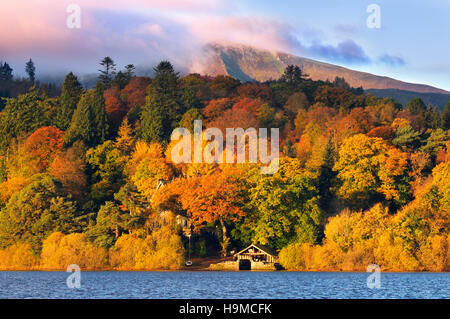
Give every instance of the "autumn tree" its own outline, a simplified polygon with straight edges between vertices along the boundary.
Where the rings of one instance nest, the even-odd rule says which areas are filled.
[[[216,99],[210,100],[208,104],[206,106],[202,111],[203,115],[209,120],[213,120],[221,116],[226,110],[231,108],[232,106],[232,100],[228,98],[223,98],[221,99]]]
[[[192,223],[198,227],[204,222],[208,223],[219,222],[221,227],[223,249],[223,253],[226,254],[227,249],[229,242],[227,224],[238,221],[245,214],[240,207],[243,200],[243,188],[238,179],[239,171],[231,168],[230,170],[220,171],[210,175],[189,179],[187,186],[190,192],[183,192],[180,196],[180,200],[184,209],[190,214]]]
[[[136,149],[132,156],[132,163],[134,166],[134,172],[131,178],[139,191],[150,201],[157,187],[160,180],[169,181],[174,175],[173,167],[167,162],[163,156],[163,153],[161,145],[153,143],[149,145],[141,141],[136,144]]]
[[[51,127],[42,127],[37,130],[27,138],[25,142],[25,146],[30,155],[37,160],[36,166],[41,172],[45,171],[56,155],[62,150],[63,142],[64,132],[55,127],[49,126]]]
[[[337,194],[353,207],[360,208],[366,208],[373,203],[383,199],[401,204],[405,204],[409,200],[408,165],[408,159],[406,154],[392,147],[390,147],[380,138],[372,138],[362,134],[358,134],[344,140],[342,145],[339,150],[338,160],[335,164],[334,169],[340,182],[340,186]]]
[[[85,158],[86,148],[81,141],[77,141],[70,147],[62,152],[59,152],[49,166],[49,174],[59,181],[60,181],[65,191],[73,196],[73,198],[82,203],[86,201],[87,182],[86,169],[86,160]]]
[[[290,119],[294,119],[299,111],[300,110],[307,110],[309,106],[309,102],[306,96],[303,92],[296,92],[289,97],[285,105],[284,106],[284,110],[286,110],[287,114]]]
[[[266,84],[252,83],[245,83],[243,84],[238,86],[237,91],[237,92],[241,97],[253,99],[258,99],[267,102],[271,101],[273,93],[269,86],[265,85]]]
[[[197,120],[202,120],[203,118],[202,114],[200,112],[197,108],[191,108],[183,114],[183,116],[180,121],[179,125],[181,126],[179,127],[187,128],[193,135],[194,129],[194,121]]]
[[[214,78],[210,85],[211,91],[212,89],[213,94],[216,98],[220,98],[232,96],[234,92],[240,83],[240,81],[230,76],[226,75],[219,75],[215,77]]]
[[[145,105],[146,101],[146,93],[148,92],[148,88],[151,82],[151,79],[147,77],[132,77],[129,82],[120,92],[121,99],[126,102],[128,109],[129,110],[135,107],[141,107]]]
[[[119,128],[118,135],[116,139],[115,147],[121,151],[125,156],[131,155],[131,153],[134,147],[135,143],[135,138],[133,134],[133,129],[131,125],[129,124],[128,119],[129,118],[125,117],[122,122],[122,123]]]

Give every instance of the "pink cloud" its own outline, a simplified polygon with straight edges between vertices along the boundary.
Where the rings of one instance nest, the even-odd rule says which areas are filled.
[[[272,50],[293,51],[300,49],[300,44],[293,34],[293,30],[288,25],[274,21],[261,18],[254,16],[249,16],[241,17],[237,16],[231,17],[203,16],[203,17],[192,19],[188,22],[188,27],[191,33],[206,43],[211,42],[219,42],[244,43],[248,45]]]

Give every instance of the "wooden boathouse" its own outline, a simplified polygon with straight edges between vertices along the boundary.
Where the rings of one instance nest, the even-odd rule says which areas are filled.
[[[277,252],[270,248],[262,245],[251,244],[251,245],[242,250],[234,255],[236,261],[249,260],[255,262],[259,262],[274,263],[278,262]]]
[[[282,269],[281,265],[278,262],[278,256],[277,252],[269,247],[257,244],[251,244],[251,245],[233,255],[233,260],[223,262],[216,264],[211,264],[210,267],[211,270],[276,270]]]

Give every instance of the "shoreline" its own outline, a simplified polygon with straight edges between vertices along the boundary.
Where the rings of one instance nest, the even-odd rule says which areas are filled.
[[[292,273],[296,272],[307,273],[369,273],[366,271],[352,271],[330,270],[211,270],[208,268],[201,268],[193,269],[183,268],[175,270],[161,269],[143,269],[139,270],[133,269],[93,269],[85,270],[81,269],[82,272],[216,272],[220,273],[227,272],[288,272]],[[13,269],[1,269],[0,267],[0,272],[68,272],[64,269],[31,269],[27,268]],[[419,271],[421,270],[413,271],[389,270],[381,270],[381,273],[446,273],[450,273],[450,271]]]

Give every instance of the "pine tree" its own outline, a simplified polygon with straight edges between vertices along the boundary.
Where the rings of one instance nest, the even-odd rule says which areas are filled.
[[[134,78],[135,66],[133,64],[129,64],[125,66],[126,72],[126,74],[130,80],[133,76]]]
[[[107,139],[109,130],[108,117],[105,107],[105,101],[104,97],[103,92],[98,86],[94,91],[94,99],[92,105],[94,117],[95,136],[94,141],[95,144],[101,144]]]
[[[285,70],[282,76],[281,77],[281,81],[293,85],[298,85],[307,75],[303,73],[303,71],[299,66],[295,65],[288,65]]]
[[[12,68],[10,67],[8,63],[4,62],[3,65],[0,61],[0,82],[8,82],[12,80]]]
[[[3,109],[3,108],[5,104],[5,100],[1,98],[7,98],[11,97],[11,90],[13,85],[12,78],[13,80],[12,69],[7,62],[2,63],[0,60],[0,110]]]
[[[127,74],[121,71],[119,71],[112,82],[113,85],[116,85],[120,88],[118,89],[123,89],[129,82],[130,79]]]
[[[55,125],[62,130],[66,130],[70,125],[73,114],[76,108],[81,96],[83,93],[83,89],[76,76],[71,72],[66,76],[66,77],[62,87],[61,94],[59,98],[59,106],[56,112]]]
[[[36,69],[34,63],[31,58],[30,59],[26,64],[25,70],[29,77],[30,82],[33,83],[34,83],[35,79],[35,73]]]
[[[412,98],[408,104],[407,103],[406,109],[409,110],[412,115],[417,115],[424,116],[425,113],[427,108],[426,107],[426,106],[422,99],[418,98]]]
[[[441,125],[441,119],[438,107],[431,104],[430,104],[424,114],[425,119],[426,123],[426,126],[430,128],[435,129],[439,128]]]
[[[65,146],[67,147],[73,144],[77,140],[82,140],[87,146],[92,147],[102,143],[106,140],[108,128],[107,117],[102,91],[98,89],[88,91],[82,95],[72,118],[70,126],[65,135]]]
[[[134,146],[135,140],[133,136],[133,130],[131,125],[130,125],[127,117],[125,117],[120,126],[118,132],[118,136],[116,140],[115,146],[123,153],[129,155],[132,151]]]
[[[450,101],[449,101],[444,108],[441,114],[442,125],[443,129],[448,130],[450,129]]]
[[[106,56],[100,63],[100,65],[104,68],[103,70],[99,70],[100,72],[99,80],[102,85],[104,89],[109,88],[112,82],[115,71],[116,64],[114,62],[109,56]]]
[[[141,120],[141,133],[140,131],[141,138],[148,142],[158,142],[162,143],[167,137],[167,116],[160,107],[152,106],[151,98],[147,98],[147,104],[142,111],[140,116]]]
[[[146,105],[144,107],[141,114],[141,137],[148,142],[165,142],[169,137],[173,128],[176,128],[184,112],[183,106],[181,102],[181,93],[178,73],[175,73],[173,67],[169,61],[162,61],[155,69],[155,76],[150,86]]]

